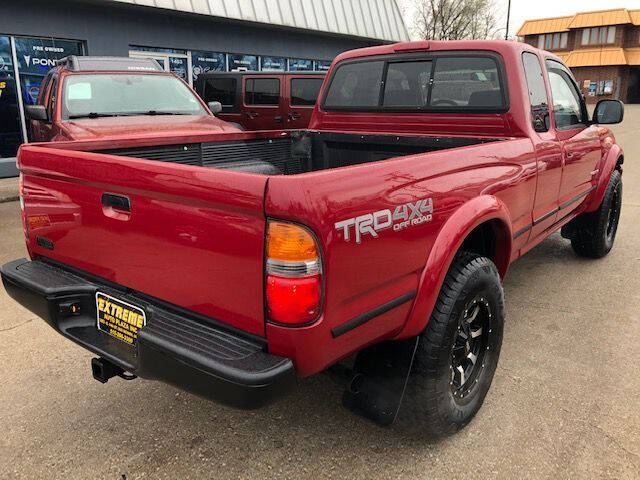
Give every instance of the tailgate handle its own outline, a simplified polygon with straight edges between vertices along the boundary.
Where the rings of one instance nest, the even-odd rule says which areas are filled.
[[[131,204],[130,200],[127,196],[109,193],[103,193],[101,200],[103,205],[106,206],[111,207],[117,210],[126,211],[131,211]]]

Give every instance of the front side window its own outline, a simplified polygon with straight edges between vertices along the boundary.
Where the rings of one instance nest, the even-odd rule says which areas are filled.
[[[237,83],[237,78],[208,78],[205,80],[204,95],[204,99],[206,103],[217,101],[221,103],[225,107],[234,107],[236,99]]]
[[[172,114],[177,115],[207,115],[196,96],[184,83],[173,76],[161,74],[110,74],[75,74],[66,77],[64,82],[62,111],[64,119],[105,116],[150,115]]]
[[[267,106],[279,105],[280,97],[280,81],[276,78],[251,78],[246,80],[245,87],[245,104],[250,105],[263,105]]]
[[[37,102],[37,104],[42,105],[44,105],[44,102],[46,98],[50,84],[51,79],[53,75],[54,70],[51,70],[46,76],[42,83],[41,87],[39,91]]]
[[[296,106],[314,106],[323,81],[321,78],[293,78],[291,81],[291,105]]]
[[[57,99],[58,81],[58,77],[55,73],[51,80],[51,91],[47,108],[47,114],[49,119],[53,121],[56,105]]]
[[[333,76],[323,103],[323,109],[356,110],[426,111],[451,110],[470,111],[503,110],[506,106],[497,60],[491,57],[475,56],[461,56],[455,55],[423,59],[389,60],[385,69],[385,61],[375,60],[338,65]]]
[[[585,121],[581,100],[576,86],[568,72],[562,65],[554,61],[547,61],[547,66],[549,81],[551,88],[554,115],[556,128],[561,129],[575,128],[584,125]]]

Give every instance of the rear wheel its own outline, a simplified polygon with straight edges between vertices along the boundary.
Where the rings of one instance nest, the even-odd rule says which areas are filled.
[[[462,253],[457,255],[447,275],[426,330],[422,333],[414,361],[411,378],[408,384],[404,401],[407,408],[406,415],[419,422],[420,427],[432,436],[444,436],[463,428],[475,415],[480,408],[489,389],[497,366],[502,340],[504,316],[504,301],[502,285],[496,267],[488,258],[470,253]]]
[[[590,258],[601,258],[607,255],[613,247],[619,222],[622,202],[622,183],[621,174],[617,169],[612,174],[606,191],[599,209],[594,212],[582,214],[572,221],[563,231],[563,235],[570,237],[572,247],[575,253],[580,256]]]

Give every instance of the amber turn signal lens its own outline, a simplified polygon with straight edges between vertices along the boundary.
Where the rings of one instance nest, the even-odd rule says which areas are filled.
[[[270,260],[293,261],[310,261],[318,259],[318,252],[314,238],[305,228],[292,224],[284,222],[271,221],[268,225],[266,255]]]

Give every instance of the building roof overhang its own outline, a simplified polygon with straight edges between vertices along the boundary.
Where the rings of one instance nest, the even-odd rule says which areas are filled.
[[[573,29],[624,24],[629,24],[640,25],[640,10],[630,10],[624,9],[614,9],[591,12],[581,12],[571,16],[558,17],[539,19],[527,20],[518,31],[516,35],[521,36],[561,32]]]
[[[314,32],[377,40],[385,42],[409,41],[408,31],[395,0],[361,0],[357,2],[324,0],[101,0],[113,3],[130,4],[184,13],[201,15],[242,22],[267,25],[274,27],[300,29]]]

